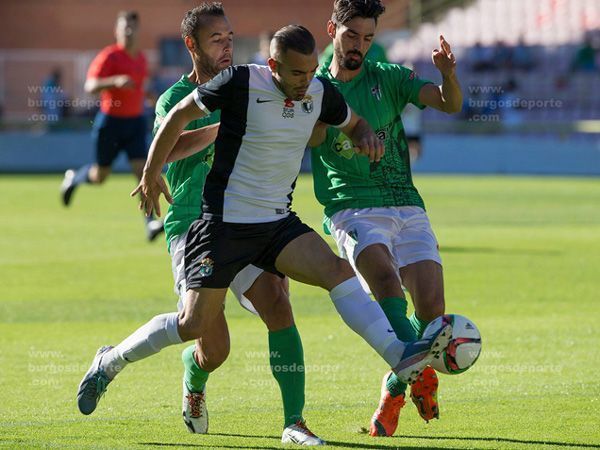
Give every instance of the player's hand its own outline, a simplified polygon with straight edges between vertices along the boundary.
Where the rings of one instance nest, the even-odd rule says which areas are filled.
[[[442,35],[440,35],[440,49],[434,49],[432,53],[432,61],[433,63],[443,76],[448,77],[454,75],[456,66],[456,60],[454,55],[451,50],[451,47]]]
[[[133,88],[135,87],[135,83],[132,78],[128,75],[116,75],[114,78],[114,84],[116,88]]]
[[[370,130],[364,134],[355,145],[354,149],[357,154],[366,155],[371,163],[375,162],[379,162],[383,156],[385,152],[385,148],[383,142]]]
[[[144,174],[137,187],[130,194],[132,197],[139,193],[140,197],[139,209],[144,211],[148,218],[154,210],[157,216],[161,217],[160,202],[160,194],[162,193],[167,201],[172,204],[173,200],[169,192],[169,190],[162,176],[159,174],[157,178],[152,178]]]

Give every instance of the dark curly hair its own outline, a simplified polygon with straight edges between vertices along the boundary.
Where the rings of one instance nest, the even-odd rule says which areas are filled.
[[[373,18],[377,24],[377,21],[379,16],[386,10],[381,0],[334,0],[333,11],[331,19],[335,24],[344,25],[349,21],[356,17],[367,18]]]

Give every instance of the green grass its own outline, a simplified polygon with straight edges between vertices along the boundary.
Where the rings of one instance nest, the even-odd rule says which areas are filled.
[[[314,431],[338,448],[464,448],[477,449],[600,448],[599,320],[600,316],[600,184],[597,179],[458,177],[418,177],[416,181],[428,206],[444,259],[447,311],[466,315],[477,323],[483,335],[483,354],[475,367],[461,376],[442,376],[440,389],[441,419],[425,425],[411,403],[403,411],[397,437],[372,439],[358,431],[367,424],[378,400],[379,383],[386,365],[341,322],[324,291],[293,283],[291,289],[296,318],[303,340],[308,371],[306,418]],[[146,243],[141,218],[128,194],[134,184],[130,177],[114,177],[102,188],[85,187],[76,193],[73,206],[66,211],[58,201],[59,177],[0,177],[0,397],[0,448],[169,448],[203,446],[210,448],[280,448],[281,410],[278,389],[269,372],[265,327],[228,298],[227,313],[232,339],[231,357],[209,380],[210,436],[193,436],[186,432],[180,417],[180,348],[170,348],[127,369],[110,387],[98,410],[91,417],[80,416],[75,403],[76,387],[99,345],[117,342],[155,314],[175,309],[169,259],[163,242]],[[302,177],[295,196],[296,211],[318,231],[321,210],[312,197],[310,178]]]

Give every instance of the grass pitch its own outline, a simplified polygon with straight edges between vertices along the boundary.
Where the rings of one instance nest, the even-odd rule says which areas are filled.
[[[461,376],[440,376],[441,420],[425,424],[410,403],[402,410],[400,427],[394,438],[373,438],[361,433],[377,404],[380,379],[386,368],[381,359],[342,323],[324,291],[292,282],[292,300],[308,366],[306,417],[310,428],[336,448],[414,448],[477,449],[600,448],[599,320],[600,316],[600,185],[596,179],[418,176],[416,180],[440,243],[445,269],[447,311],[466,315],[476,322],[483,335],[483,354],[475,367]],[[245,312],[230,297],[226,308],[233,343],[230,358],[209,380],[210,435],[188,435],[180,418],[181,348],[169,348],[154,357],[130,366],[111,384],[96,413],[86,418],[78,412],[75,400],[77,386],[99,345],[116,343],[155,314],[175,310],[169,259],[163,242],[146,243],[142,220],[128,194],[134,185],[131,177],[113,176],[103,188],[81,187],[68,210],[60,205],[58,195],[59,176],[1,176],[0,181],[0,387],[0,447],[13,448],[255,448],[280,449],[282,415],[278,387],[269,372],[266,330],[259,320]],[[312,197],[310,177],[300,178],[294,204],[301,217],[319,231],[321,210]]]

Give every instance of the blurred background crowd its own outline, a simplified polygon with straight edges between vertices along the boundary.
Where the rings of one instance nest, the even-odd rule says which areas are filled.
[[[408,109],[403,120],[413,148],[416,170],[432,171],[600,174],[600,2],[596,0],[387,0],[376,38],[380,52],[372,57],[412,67],[421,77],[440,81],[430,58],[441,32],[450,43],[457,57],[459,78],[463,89],[464,103],[461,115],[446,115],[430,110]],[[127,2],[91,0],[4,0],[0,4],[4,24],[0,31],[0,171],[62,171],[67,160],[79,157],[99,102],[83,90],[86,73],[92,59],[101,48],[113,41],[113,26],[117,12],[124,8],[137,10],[140,16],[141,46],[149,63],[151,76],[147,85],[146,112],[150,118],[158,95],[190,69],[189,57],[178,30],[183,14],[198,3],[194,1],[132,0]],[[325,29],[332,2],[320,0],[281,1],[273,0],[224,0],[224,6],[235,30],[234,63],[264,63],[271,33],[287,23],[302,23],[312,31],[322,52],[330,42]],[[504,149],[515,154],[509,164],[497,154]]]

